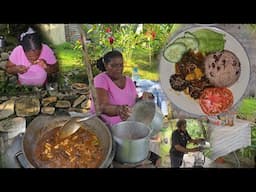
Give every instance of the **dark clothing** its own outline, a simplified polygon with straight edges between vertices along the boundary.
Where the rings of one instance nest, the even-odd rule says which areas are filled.
[[[172,167],[179,167],[181,164],[183,159],[184,153],[176,150],[174,146],[178,144],[186,148],[187,142],[192,139],[191,138],[187,131],[185,132],[184,132],[180,130],[176,129],[172,134],[171,142],[172,141],[170,152],[171,159],[171,163]]]
[[[183,157],[177,157],[173,155],[170,156],[171,163],[171,167],[174,168],[179,168],[182,164]]]

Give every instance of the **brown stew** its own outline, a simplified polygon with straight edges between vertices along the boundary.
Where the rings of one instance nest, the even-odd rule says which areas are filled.
[[[98,138],[93,132],[86,129],[80,129],[72,135],[64,139],[59,138],[60,131],[60,127],[57,127],[48,132],[41,138],[37,144],[35,151],[35,156],[36,164],[41,168],[94,168],[98,167],[102,161],[103,157],[103,151]]]

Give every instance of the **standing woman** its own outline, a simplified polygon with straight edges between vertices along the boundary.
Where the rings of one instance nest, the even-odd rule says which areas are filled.
[[[95,88],[102,120],[106,122],[107,125],[112,126],[122,121],[127,120],[131,113],[131,108],[136,102],[137,97],[137,93],[135,85],[131,78],[127,76],[123,75],[123,56],[118,50],[114,50],[107,53],[97,61],[97,68],[103,72],[94,77],[94,84]],[[142,99],[152,99],[152,94],[144,91]],[[92,99],[91,107],[90,111],[95,114],[95,110],[93,101]]]
[[[52,49],[47,45],[42,43],[41,39],[38,33],[31,28],[29,28],[27,32],[21,34],[20,39],[20,45],[13,49],[6,65],[6,71],[11,74],[18,75],[18,80],[19,84],[23,85],[34,86],[41,86],[45,84],[47,80],[47,75],[58,72],[58,67],[57,60]]]
[[[173,168],[179,168],[182,164],[184,154],[190,152],[194,152],[199,151],[202,149],[200,147],[188,148],[187,147],[187,143],[189,142],[194,144],[198,144],[203,141],[205,140],[201,138],[193,139],[191,137],[187,131],[187,121],[184,119],[179,119],[176,124],[177,129],[173,131],[171,139],[172,143],[171,144],[170,154],[171,166]]]

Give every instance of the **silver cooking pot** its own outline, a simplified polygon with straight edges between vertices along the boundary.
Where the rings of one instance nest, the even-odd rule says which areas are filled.
[[[144,100],[137,102],[133,108],[133,110],[131,116],[126,120],[129,121],[134,121],[141,122],[148,126],[151,130],[152,129],[151,137],[155,136],[163,127],[163,122],[164,116],[159,107],[155,104],[153,100]]]
[[[112,127],[111,128],[112,135],[116,143],[116,147],[115,160],[122,163],[137,163],[142,161],[146,159],[149,153],[149,142],[152,131],[152,129],[151,129],[143,123],[134,121],[124,121],[117,124]]]
[[[160,132],[163,127],[163,121],[164,117],[163,113],[162,113],[160,108],[156,106],[155,113],[152,121],[149,125],[149,128],[152,129],[152,132],[150,136],[153,137],[158,133]]]
[[[37,117],[31,122],[27,128],[23,138],[22,145],[22,150],[16,154],[16,158],[17,158],[22,167],[29,168],[33,168],[38,167],[34,158],[35,157],[34,153],[37,143],[42,137],[47,132],[57,127],[64,125],[66,121],[71,118],[68,116],[59,116],[55,117],[51,116],[44,116],[42,115]],[[113,159],[114,155],[113,141],[112,138],[111,133],[108,127],[97,117],[94,117],[86,121],[82,122],[84,124],[89,126],[85,126],[95,133],[99,139],[103,148],[103,153],[104,153],[102,162],[99,166],[99,168],[105,168],[109,167]],[[81,127],[84,128],[86,127]]]

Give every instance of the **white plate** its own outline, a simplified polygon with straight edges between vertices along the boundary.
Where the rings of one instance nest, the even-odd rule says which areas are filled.
[[[250,76],[250,65],[248,57],[246,52],[242,45],[231,35],[225,31],[221,29],[214,27],[205,27],[199,26],[201,27],[193,27],[181,32],[174,37],[169,40],[168,45],[174,41],[179,37],[182,37],[187,30],[191,32],[196,31],[200,29],[207,29],[221,33],[225,35],[224,38],[226,40],[224,49],[229,50],[236,54],[240,61],[241,65],[241,73],[239,78],[236,83],[229,88],[232,92],[234,97],[234,101],[233,106],[237,104],[242,97],[246,89],[249,82]],[[205,115],[201,109],[198,100],[195,100],[189,96],[185,95],[183,91],[181,92],[173,90],[169,83],[169,79],[172,74],[175,74],[175,64],[169,62],[164,58],[162,53],[161,57],[159,70],[160,76],[160,83],[163,90],[170,101],[182,110],[192,114],[201,116]]]

